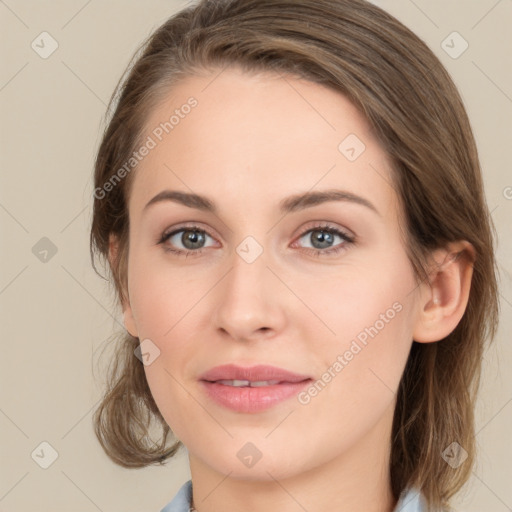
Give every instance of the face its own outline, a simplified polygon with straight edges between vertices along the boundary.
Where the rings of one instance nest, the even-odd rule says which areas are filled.
[[[417,311],[414,275],[399,228],[399,204],[391,179],[390,162],[362,116],[345,97],[318,84],[286,76],[245,74],[235,68],[187,78],[151,114],[145,128],[149,151],[136,168],[129,202],[130,234],[128,273],[129,302],[124,313],[128,330],[142,341],[149,354],[144,369],[155,401],[172,430],[186,446],[196,466],[246,479],[284,478],[327,464],[357,450],[376,451],[375,440],[387,448],[397,388],[410,350]],[[262,387],[233,387],[232,383],[206,383],[202,379],[210,369],[227,363],[247,368],[266,364],[302,376],[296,379],[262,373],[250,374]],[[145,206],[163,190],[203,196],[207,201],[156,200]],[[237,377],[220,372],[212,380],[232,380]],[[178,109],[172,129],[161,128]],[[192,96],[196,106],[182,108]],[[307,193],[316,195],[309,199],[294,200]],[[318,195],[328,191],[338,191],[330,196]]]

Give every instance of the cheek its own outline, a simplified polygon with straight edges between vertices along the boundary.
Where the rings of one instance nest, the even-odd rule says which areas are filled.
[[[154,361],[151,365],[144,367],[147,382],[154,400],[158,409],[166,422],[170,427],[177,438],[185,442],[189,442],[190,430],[190,420],[204,414],[204,412],[191,397],[187,384],[184,384],[183,377],[179,371],[180,364],[178,360],[175,368],[171,363],[180,354],[175,351],[171,354],[163,350],[160,357]]]
[[[308,302],[331,332],[326,329],[317,319],[309,320],[309,339],[315,340],[315,351],[318,355],[318,372],[329,381],[327,396],[334,401],[341,396],[356,406],[357,398],[353,392],[356,388],[358,398],[365,397],[366,403],[382,398],[386,393],[391,398],[399,383],[411,347],[414,318],[414,289],[416,285],[413,270],[405,254],[399,251],[387,258],[376,258],[365,266],[348,270],[338,279],[325,280],[323,287],[309,287]],[[324,333],[318,337],[319,328]],[[329,373],[336,376],[329,380]],[[304,294],[307,287],[304,282]]]
[[[173,328],[200,297],[201,291],[197,286],[201,283],[195,279],[192,284],[184,272],[167,267],[162,259],[150,259],[142,254],[139,258],[136,252],[130,259],[129,280],[130,303],[138,330],[140,339],[147,338],[158,340],[171,336]]]
[[[389,338],[403,331],[399,328],[410,315],[408,307],[414,296],[412,292],[416,285],[412,268],[406,256],[400,253],[384,258],[382,253],[357,265],[349,265],[334,269],[331,275],[313,276],[308,275],[293,279],[294,289],[298,296],[303,297],[312,313],[295,319],[304,327],[310,326],[312,339],[321,339],[328,347],[341,345],[357,337],[364,343],[366,332],[373,326],[380,334],[387,333]],[[375,329],[370,330],[375,334]]]

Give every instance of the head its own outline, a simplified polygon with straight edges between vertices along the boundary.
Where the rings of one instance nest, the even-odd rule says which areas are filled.
[[[126,327],[116,339],[117,351],[106,395],[95,415],[96,433],[109,457],[124,467],[139,467],[166,461],[184,443],[195,457],[225,473],[240,447],[251,441],[265,455],[255,468],[239,468],[238,478],[264,479],[267,471],[282,478],[326,463],[333,454],[348,453],[369,431],[389,422],[389,473],[395,498],[408,485],[418,485],[433,506],[443,505],[468,480],[475,455],[473,411],[485,341],[494,337],[498,312],[492,224],[485,201],[476,147],[464,106],[450,76],[426,45],[394,18],[369,2],[350,0],[201,1],[172,17],[148,39],[111,99],[112,112],[96,158],[94,210],[91,232],[91,256],[100,255],[109,269]],[[234,362],[275,364],[312,377],[312,384],[295,401],[293,417],[265,438],[279,417],[271,412],[240,416],[201,402],[198,378],[213,365]],[[464,448],[469,457],[455,469],[440,454],[455,441]],[[146,366],[133,353],[145,339],[159,355]],[[151,200],[165,190],[172,190],[174,200]],[[158,442],[148,435],[155,421],[161,430]],[[325,200],[320,193],[343,190]]]

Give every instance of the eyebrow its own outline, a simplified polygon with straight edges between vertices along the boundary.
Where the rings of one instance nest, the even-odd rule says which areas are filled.
[[[373,211],[380,216],[380,214],[375,206],[368,200],[351,192],[335,189],[321,191],[312,191],[287,197],[279,203],[279,210],[283,213],[289,213],[301,210],[327,202],[334,201],[341,201],[353,203],[364,206]],[[170,201],[178,203],[188,207],[217,214],[218,210],[213,201],[204,196],[193,193],[173,190],[163,190],[151,199],[144,207],[143,213],[152,205],[162,202]]]

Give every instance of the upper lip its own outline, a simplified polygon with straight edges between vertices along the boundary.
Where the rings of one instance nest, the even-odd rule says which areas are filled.
[[[232,364],[227,364],[212,368],[200,376],[200,380],[203,380],[212,382],[222,380],[246,380],[252,382],[275,380],[282,382],[297,383],[312,378],[307,375],[298,374],[275,366],[265,365],[259,365],[248,367],[243,367]]]

